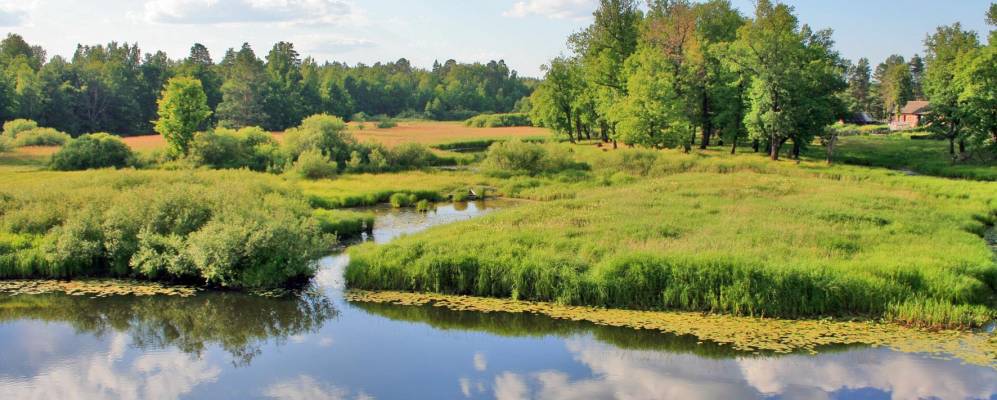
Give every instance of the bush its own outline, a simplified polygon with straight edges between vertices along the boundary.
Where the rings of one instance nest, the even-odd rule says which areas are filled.
[[[439,158],[424,145],[417,143],[406,143],[397,146],[388,152],[389,164],[393,169],[398,170],[422,168],[435,165]]]
[[[317,149],[311,149],[304,152],[299,156],[293,167],[294,172],[304,179],[322,179],[335,177],[338,167],[336,162],[331,160]]]
[[[3,123],[3,131],[2,135],[12,140],[21,132],[27,131],[39,128],[39,126],[36,121],[25,119],[16,119]]]
[[[483,165],[484,170],[488,173],[494,175],[538,175],[544,173],[554,173],[569,169],[583,168],[584,165],[574,162],[570,149],[559,146],[554,147],[515,140],[493,144],[489,149]]]
[[[330,248],[329,238],[322,233],[305,198],[290,184],[280,178],[243,171],[216,171],[178,172],[125,170],[112,172],[92,171],[75,174],[55,174],[36,182],[24,182],[14,187],[0,187],[0,198],[9,199],[0,203],[0,231],[19,236],[17,247],[0,245],[0,278],[128,277],[151,280],[182,281],[231,288],[263,289],[288,286],[312,276],[316,269],[315,259]]]
[[[485,128],[504,127],[517,127],[532,126],[532,123],[528,115],[523,113],[508,113],[506,114],[483,114],[475,116],[466,120],[465,125],[469,127]]]
[[[319,209],[313,211],[313,215],[318,221],[322,231],[329,234],[335,234],[339,239],[356,237],[373,231],[375,220],[374,214],[365,212],[338,210],[331,210]]]
[[[135,159],[131,150],[119,137],[104,133],[86,134],[71,141],[52,156],[51,167],[56,170],[80,170],[104,168],[122,168],[132,165]]]
[[[257,127],[246,127],[237,131],[232,129],[220,128],[213,131],[198,132],[191,144],[189,157],[194,164],[220,169],[239,168],[248,168],[255,171],[265,171],[282,168],[286,158],[282,153],[277,143],[270,134]]]
[[[31,146],[61,146],[71,139],[71,136],[52,128],[35,128],[17,133],[12,144],[16,147]]]
[[[352,135],[347,132],[346,125],[339,117],[332,116],[325,114],[318,114],[306,118],[299,127],[289,129],[285,132],[283,145],[291,159],[297,159],[305,150],[315,149],[326,155],[339,165],[346,165],[350,159],[351,153],[356,145],[356,142]]]
[[[388,129],[397,127],[399,125],[392,119],[388,118],[380,120],[377,124],[377,128],[382,129]]]

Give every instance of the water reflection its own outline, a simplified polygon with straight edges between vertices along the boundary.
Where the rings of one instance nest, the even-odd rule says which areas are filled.
[[[57,294],[0,297],[0,322],[33,320],[68,324],[77,332],[101,337],[112,334],[126,335],[136,348],[151,350],[172,348],[199,357],[208,346],[216,345],[228,352],[236,364],[249,364],[260,352],[260,346],[267,341],[282,342],[294,336],[317,331],[325,322],[337,314],[328,296],[322,293],[311,291],[295,296],[277,299],[233,293],[203,293],[193,297],[159,296],[121,296],[102,298],[86,298]],[[4,359],[12,354],[6,351]]]

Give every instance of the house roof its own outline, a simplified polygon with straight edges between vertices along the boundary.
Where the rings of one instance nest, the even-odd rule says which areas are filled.
[[[908,101],[901,111],[901,114],[914,114],[919,115],[927,113],[930,105],[929,101]]]

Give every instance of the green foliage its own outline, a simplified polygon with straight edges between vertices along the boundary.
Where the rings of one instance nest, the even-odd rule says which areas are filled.
[[[308,179],[322,179],[333,178],[337,174],[338,166],[336,162],[330,159],[318,149],[313,148],[306,150],[299,155],[293,166],[293,172],[303,178]]]
[[[465,121],[465,125],[469,127],[485,128],[508,127],[532,126],[529,115],[522,113],[510,113],[508,114],[484,114],[476,116]]]
[[[914,140],[912,136],[899,134],[870,136],[861,135],[844,135],[839,141],[835,151],[835,161],[848,164],[904,170],[914,174],[985,181],[997,181],[997,167],[987,162],[966,162],[953,164],[947,154],[947,144],[940,140],[924,139]],[[822,155],[811,152],[810,157],[818,158]]]
[[[175,155],[186,156],[189,152],[190,144],[194,139],[194,135],[203,125],[212,113],[207,103],[207,98],[200,81],[196,79],[187,77],[178,77],[169,80],[158,102],[158,112],[159,118],[156,122],[155,127],[156,131],[164,136],[170,149]]]
[[[293,128],[286,131],[283,144],[288,153],[293,159],[297,159],[304,152],[310,150],[316,150],[326,155],[333,161],[341,165],[346,165],[350,159],[352,151],[356,144],[355,140],[347,130],[346,125],[341,118],[324,114],[307,117],[299,127]]]
[[[167,172],[131,171],[91,171],[77,174],[35,173],[32,179],[19,181],[16,187],[3,186],[0,193],[0,241],[9,244],[0,246],[0,278],[21,278],[131,277],[151,280],[182,281],[232,288],[275,288],[295,283],[314,274],[316,257],[328,248],[329,243],[303,196],[280,178],[243,171]]]
[[[104,133],[96,133],[85,135],[70,141],[56,153],[52,157],[50,164],[52,169],[65,171],[107,168],[123,168],[134,164],[135,158],[130,148],[119,137]]]
[[[70,135],[64,133],[52,128],[33,128],[35,129],[24,130],[17,133],[12,143],[14,147],[33,146],[62,146],[71,139]]]
[[[39,126],[36,121],[25,119],[13,119],[15,120],[8,121],[3,124],[3,131],[2,135],[10,139],[14,139],[21,132],[33,130],[39,128]]]
[[[574,162],[570,154],[571,150],[560,146],[552,147],[515,140],[495,143],[491,146],[481,167],[490,174],[499,175],[535,175],[558,172],[568,169],[576,169],[584,167]]]
[[[270,134],[257,127],[246,127],[237,131],[225,128],[219,128],[212,131],[198,132],[191,143],[189,158],[195,165],[199,165],[222,169],[237,168],[246,168],[256,171],[280,171],[286,162],[286,156],[280,149],[278,144]]]
[[[380,129],[388,129],[397,127],[398,123],[393,119],[387,116],[382,115],[374,118],[377,122],[376,127]]]

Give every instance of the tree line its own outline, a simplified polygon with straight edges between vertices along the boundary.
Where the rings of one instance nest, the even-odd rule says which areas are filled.
[[[925,40],[925,58],[891,56],[872,71],[869,60],[847,61],[835,50],[831,30],[816,30],[798,20],[792,7],[769,0],[758,0],[752,18],[740,14],[728,0],[711,0],[699,3],[683,0],[648,0],[645,12],[635,0],[601,0],[591,25],[568,38],[570,54],[557,57],[544,67],[546,77],[530,97],[532,121],[566,135],[570,141],[596,138],[608,142],[651,147],[701,147],[729,143],[733,154],[740,142],[750,142],[756,151],[764,149],[776,160],[787,143],[792,143],[790,154],[798,158],[801,149],[818,139],[828,147],[829,161],[836,135],[830,124],[864,112],[881,119],[897,114],[907,101],[924,97],[932,103],[929,128],[950,141],[953,156],[958,143],[960,156],[966,157],[972,152],[997,155],[995,49],[997,42],[992,31],[987,45],[981,44],[975,32],[963,30],[959,23],[939,28]],[[990,5],[989,23],[996,24],[997,6]]]
[[[482,113],[513,112],[532,91],[536,80],[520,77],[502,61],[467,64],[449,60],[442,64],[438,62],[429,70],[415,67],[404,58],[394,62],[350,66],[344,63],[318,63],[312,58],[302,58],[292,43],[279,42],[261,59],[248,44],[228,50],[217,64],[205,46],[194,43],[187,58],[171,59],[162,51],[143,54],[137,44],[79,45],[70,59],[55,55],[49,59],[44,48],[31,45],[17,34],[9,34],[0,44],[0,120],[6,121],[21,118],[35,120],[41,125],[76,135],[89,132],[111,132],[125,135],[150,133],[157,118],[157,101],[165,85],[172,77],[193,77],[202,83],[212,115],[208,123],[231,128],[257,126],[276,131],[299,125],[305,116],[324,113],[347,119],[378,115],[420,117],[444,120],[465,118]]]

